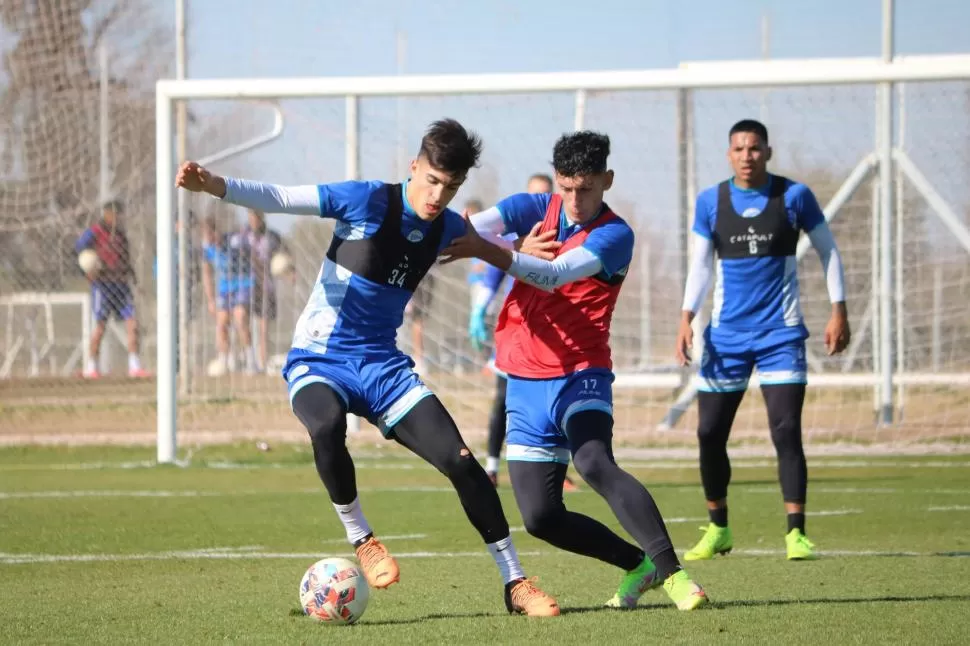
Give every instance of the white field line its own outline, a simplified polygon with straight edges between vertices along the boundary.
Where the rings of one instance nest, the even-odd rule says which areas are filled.
[[[806,515],[815,517],[830,516],[837,516],[859,514],[863,513],[863,510],[857,509],[840,509],[838,510],[830,510],[808,511],[807,510]]]
[[[301,560],[310,562],[327,557],[347,557],[349,552],[324,553],[318,552],[287,552],[265,551],[261,548],[248,547],[234,548],[227,547],[196,550],[184,550],[123,554],[106,554],[102,553],[82,554],[0,553],[0,565],[142,561],[205,560],[252,560],[285,559]],[[933,557],[937,553],[902,549],[890,551],[870,550],[823,550],[818,552],[821,556],[844,557]],[[418,558],[455,558],[484,557],[489,555],[486,550],[461,552],[443,552],[429,551],[399,552],[394,555],[400,559]],[[732,555],[759,557],[776,557],[785,555],[785,549],[742,549],[733,550]],[[522,551],[519,556],[552,556],[561,557],[564,553],[557,551]]]
[[[898,488],[879,488],[847,487],[841,488],[812,486],[809,481],[809,492],[814,493],[847,494],[902,494],[907,493],[930,494],[967,495],[967,489],[920,489]],[[779,494],[778,486],[773,487],[755,486],[747,487],[740,485],[739,487],[748,493],[764,493]]]
[[[934,512],[961,511],[970,511],[970,505],[952,505],[948,506],[932,506],[927,508],[927,511]]]
[[[186,490],[182,491],[160,490],[73,490],[0,492],[0,500],[25,499],[102,498],[185,498],[282,495],[309,495],[326,494],[322,487],[291,491],[272,491],[246,490],[223,492]],[[418,487],[394,487],[358,488],[358,492],[395,493],[426,493],[455,492],[452,487]]]
[[[814,468],[935,468],[970,468],[970,461],[869,460],[854,459],[836,460],[810,460],[808,465]],[[9,471],[76,471],[113,469],[126,470],[152,468],[158,465],[152,461],[130,461],[126,462],[101,462],[54,464],[10,464],[0,465],[0,472]],[[189,459],[178,463],[181,468],[194,466],[228,470],[250,470],[300,468],[310,465],[291,462],[276,462],[252,463],[229,461],[201,461],[194,463]],[[696,460],[658,458],[654,461],[639,459],[618,461],[622,467],[633,469],[671,470],[696,468]],[[354,467],[363,470],[433,470],[430,466],[421,461],[357,459]],[[775,468],[777,462],[773,459],[761,459],[755,460],[741,458],[732,461],[732,468],[742,469]]]
[[[428,537],[428,534],[404,534],[400,535],[381,535],[380,540],[385,542],[391,540],[420,540]],[[345,536],[341,538],[325,539],[320,542],[323,544],[347,544],[348,542]]]
[[[37,491],[0,491],[0,500],[33,499],[110,498],[185,498],[210,497],[317,495],[324,494],[322,487],[287,491],[245,490],[234,491],[162,490],[59,490]],[[847,488],[811,487],[811,493],[848,494],[897,494],[904,493],[966,495],[967,489],[913,489],[891,488]],[[399,487],[359,487],[358,492],[365,493],[454,493],[454,488],[446,486],[401,486]],[[778,494],[778,488],[774,487],[737,485],[736,487],[748,493]],[[862,513],[861,510],[840,510],[832,512],[825,512],[824,515],[836,515],[854,513]],[[670,519],[666,522],[694,522],[705,518]],[[589,494],[594,493],[587,488],[567,495]],[[695,488],[695,484],[676,485],[682,488]],[[808,512],[822,516],[823,512]]]

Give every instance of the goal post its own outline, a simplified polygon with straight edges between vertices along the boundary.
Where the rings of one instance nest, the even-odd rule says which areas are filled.
[[[643,96],[673,96],[681,92],[722,92],[734,90],[861,86],[867,89],[899,83],[965,83],[970,81],[970,56],[898,57],[892,64],[870,58],[691,63],[675,69],[552,73],[326,78],[224,79],[161,80],[156,84],[157,350],[157,462],[170,464],[176,458],[178,422],[177,345],[174,215],[175,211],[174,174],[178,160],[173,157],[175,101],[326,99],[343,100],[343,178],[359,180],[366,157],[362,152],[362,136],[368,132],[368,117],[360,102],[373,99],[429,97],[544,96],[571,96],[572,119],[566,128],[587,126],[605,131],[621,140],[620,122],[611,123],[600,97],[621,97],[628,112],[616,111],[624,118],[637,111]],[[860,371],[851,367],[817,376],[812,383],[828,383],[835,387],[867,387],[880,389],[882,403],[891,402],[893,383],[965,385],[970,366],[963,358],[953,363],[960,373],[934,379],[920,371],[897,373],[894,362],[886,359]],[[663,307],[678,309],[682,283],[679,268],[667,269],[666,301],[649,305],[650,311],[632,315],[637,321],[620,341],[640,348],[639,357],[653,355],[641,351],[646,343],[652,351],[672,345],[668,327],[642,326],[639,318]],[[656,388],[666,393],[659,406],[673,406],[683,381],[681,373],[666,366],[659,367],[618,365],[617,388]],[[879,320],[871,326],[868,343],[884,348],[893,346],[884,336],[892,333],[894,311],[881,306],[894,295],[871,276]],[[625,171],[632,165],[676,164],[646,153],[614,162]],[[711,173],[726,173],[723,157],[701,151],[695,154],[703,157]],[[956,240],[966,236],[967,221],[944,216],[944,225],[955,229]],[[678,240],[686,240],[692,214],[684,214],[676,224]],[[462,333],[461,312],[456,309],[447,322],[457,335]],[[716,122],[747,116],[722,106]],[[697,137],[726,137],[726,132],[701,130]],[[872,145],[852,162],[853,166],[876,151]],[[642,274],[652,281],[661,280],[653,269]],[[657,339],[633,338],[646,329]],[[891,256],[893,249],[883,244],[878,253]],[[853,301],[852,307],[861,311],[866,303]],[[685,155],[684,146],[676,145],[676,156]],[[883,211],[892,213],[893,205],[882,205]],[[466,123],[478,131],[479,123]],[[671,142],[677,133],[669,132]]]

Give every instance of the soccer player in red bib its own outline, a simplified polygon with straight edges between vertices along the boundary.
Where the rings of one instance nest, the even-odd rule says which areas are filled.
[[[558,547],[615,565],[626,572],[616,594],[605,605],[620,608],[633,608],[646,590],[662,585],[679,609],[690,610],[708,603],[704,590],[690,579],[678,561],[658,507],[644,485],[617,465],[612,452],[612,365],[609,338],[613,309],[633,255],[634,231],[603,202],[603,193],[613,185],[613,171],[608,169],[609,137],[585,130],[560,137],[552,155],[558,194],[516,194],[472,218],[470,231],[443,250],[447,260],[474,256],[508,272],[517,279],[503,306],[496,329],[496,367],[508,375],[506,406],[508,411],[507,460],[512,487],[528,533]],[[563,483],[570,458],[585,481],[607,501],[620,523],[639,545],[630,544],[594,518],[568,510],[563,503]],[[500,237],[512,233],[526,238],[522,248],[546,249],[551,260],[512,250]]]

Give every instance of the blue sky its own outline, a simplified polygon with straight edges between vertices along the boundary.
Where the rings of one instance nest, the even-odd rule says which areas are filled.
[[[187,0],[189,24],[189,75],[199,77],[248,76],[361,75],[396,73],[395,31],[407,34],[406,71],[414,73],[518,72],[670,67],[686,60],[757,58],[761,56],[761,14],[770,16],[770,52],[773,57],[878,56],[881,48],[881,0],[556,0],[500,0],[437,2],[433,0],[359,0],[353,3],[329,0]],[[896,0],[896,49],[899,54],[923,54],[967,51],[966,25],[970,25],[970,4],[962,0]]]
[[[668,68],[684,61],[761,58],[763,15],[769,19],[768,54],[773,58],[880,56],[882,0],[725,0],[469,1],[363,0],[354,3],[319,0],[188,0],[188,75],[193,78],[370,75],[476,73]],[[399,159],[414,151],[424,126],[435,117],[454,116],[480,132],[487,143],[482,167],[473,174],[457,201],[481,196],[486,202],[523,188],[525,176],[547,169],[552,143],[559,134],[572,129],[573,101],[569,95],[511,96],[365,100],[362,104],[362,176],[394,180],[402,173]],[[804,88],[772,91],[710,91],[696,95],[698,176],[701,186],[721,180],[727,170],[723,155],[727,127],[742,116],[765,116],[776,148],[775,169],[792,170],[803,164],[822,166],[841,178],[874,146],[875,95],[871,88]],[[608,199],[624,206],[623,215],[665,224],[676,212],[674,105],[670,93],[628,93],[590,97],[587,125],[612,135],[617,182]],[[281,140],[216,168],[221,171],[285,184],[343,180],[343,100],[285,101],[286,129]],[[913,88],[907,99],[907,140],[920,134],[937,139],[931,148],[913,146],[912,153],[927,176],[939,176],[946,199],[962,206],[968,198],[961,175],[968,170],[970,87],[966,83]],[[965,0],[896,0],[895,49],[901,55],[970,52],[970,3]],[[269,117],[265,109],[217,103],[193,108],[212,124],[222,109],[238,132],[236,140],[266,129]],[[396,58],[398,33],[407,38],[403,61]],[[651,201],[640,197],[643,186],[654,187]]]

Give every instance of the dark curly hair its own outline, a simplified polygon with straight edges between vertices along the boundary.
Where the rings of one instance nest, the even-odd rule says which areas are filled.
[[[450,174],[463,175],[471,168],[477,166],[482,149],[482,141],[478,135],[469,131],[456,120],[447,118],[433,122],[428,128],[421,142],[419,156],[424,156],[433,168]]]
[[[552,166],[557,174],[564,177],[586,176],[607,172],[607,159],[610,153],[610,140],[607,135],[591,131],[585,130],[566,134],[559,138],[554,147]]]

